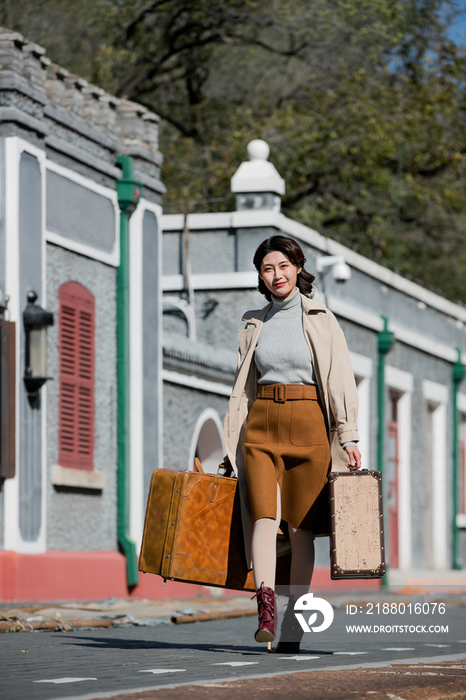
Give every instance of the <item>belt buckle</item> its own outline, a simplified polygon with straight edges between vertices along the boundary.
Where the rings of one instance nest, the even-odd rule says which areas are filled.
[[[286,385],[282,384],[279,384],[274,386],[274,401],[278,403],[285,403],[287,399],[286,393]]]

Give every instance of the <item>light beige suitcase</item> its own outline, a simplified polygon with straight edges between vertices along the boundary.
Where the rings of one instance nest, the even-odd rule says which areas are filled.
[[[331,578],[335,580],[348,579],[362,579],[381,578],[386,571],[384,538],[382,484],[382,473],[378,471],[359,470],[361,471],[331,472],[329,476],[330,518],[331,522],[330,539]]]

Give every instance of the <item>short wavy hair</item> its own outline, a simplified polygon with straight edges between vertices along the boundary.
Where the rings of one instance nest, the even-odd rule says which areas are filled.
[[[304,265],[306,259],[300,245],[293,239],[279,235],[275,235],[263,241],[257,249],[254,255],[253,262],[259,274],[260,273],[262,261],[266,255],[274,251],[282,252],[292,264],[302,268],[297,277],[297,286],[301,293],[310,297],[313,295],[314,289],[313,283],[315,278],[312,274],[305,270]],[[272,298],[272,294],[263,281],[259,276],[258,290],[266,297],[269,302]]]

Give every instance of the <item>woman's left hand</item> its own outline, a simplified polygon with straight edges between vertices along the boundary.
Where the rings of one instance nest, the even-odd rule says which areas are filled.
[[[356,467],[358,470],[361,466],[361,455],[357,446],[353,445],[349,445],[344,448],[348,455],[349,461],[349,467],[355,469]]]

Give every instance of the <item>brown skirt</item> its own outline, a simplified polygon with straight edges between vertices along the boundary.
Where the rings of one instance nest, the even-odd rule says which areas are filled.
[[[281,518],[291,526],[312,531],[316,512],[320,506],[318,499],[326,482],[330,461],[330,451],[323,414],[318,400],[301,399],[282,402],[271,399],[257,398],[248,416],[245,438],[245,465],[253,518],[254,521],[260,518],[276,518],[277,492],[276,483],[280,485],[281,499]]]

